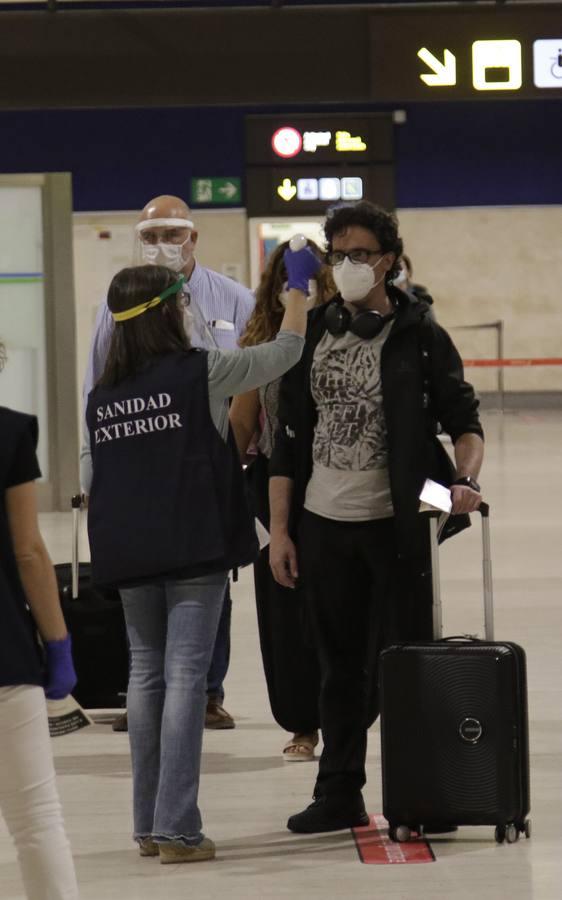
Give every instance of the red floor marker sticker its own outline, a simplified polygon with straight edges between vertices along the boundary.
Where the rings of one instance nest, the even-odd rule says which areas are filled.
[[[394,843],[388,836],[388,823],[382,815],[373,815],[369,825],[352,829],[358,852],[361,861],[366,864],[413,864],[434,862],[435,858],[430,846],[424,838],[414,835],[410,841],[405,843]]]

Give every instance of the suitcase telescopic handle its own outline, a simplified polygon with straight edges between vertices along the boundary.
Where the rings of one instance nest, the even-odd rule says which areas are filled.
[[[82,505],[82,496],[79,494],[73,496],[71,500],[72,516],[72,555],[71,559],[72,595],[73,600],[78,599],[79,591],[79,531],[80,513]]]
[[[494,617],[491,556],[490,527],[489,520],[490,508],[488,503],[482,502],[478,510],[481,516],[482,528],[482,561],[484,612],[485,640],[494,641]],[[433,600],[433,636],[435,640],[441,640],[443,635],[442,618],[442,607],[440,585],[439,552],[438,547],[438,520],[441,514],[438,510],[429,512],[429,515]]]

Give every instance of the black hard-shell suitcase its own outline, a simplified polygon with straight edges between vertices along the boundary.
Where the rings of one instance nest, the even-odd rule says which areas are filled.
[[[117,708],[122,706],[122,700],[127,688],[129,672],[129,657],[124,618],[118,590],[96,588],[91,581],[91,569],[89,564],[78,564],[78,534],[81,497],[72,497],[73,525],[72,562],[55,566],[62,609],[72,640],[73,658],[78,680],[73,696],[84,708]]]
[[[526,666],[525,651],[515,643],[494,641],[493,611],[488,504],[482,504],[485,641],[470,636],[442,639],[436,515],[430,513],[435,642],[394,645],[381,653],[380,670],[383,807],[392,840],[407,841],[413,831],[421,833],[425,823],[496,826],[496,841],[514,843],[522,832],[530,837],[529,765]]]

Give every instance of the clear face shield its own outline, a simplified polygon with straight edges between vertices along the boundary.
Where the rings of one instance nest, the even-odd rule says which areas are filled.
[[[135,226],[135,243],[133,255],[133,265],[161,265],[179,273],[191,259],[193,252],[191,237],[195,225],[191,220],[182,218],[154,218],[141,221]],[[183,300],[184,320],[184,327],[189,338],[198,346],[213,348],[217,346],[215,339],[200,309],[189,295],[189,291],[184,288]]]
[[[193,251],[191,239],[194,224],[191,220],[182,218],[155,218],[141,221],[135,226],[135,243],[133,256],[135,265],[149,264],[166,266],[178,274],[190,260]]]

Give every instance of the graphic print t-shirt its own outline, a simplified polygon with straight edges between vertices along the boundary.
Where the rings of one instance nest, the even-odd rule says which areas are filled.
[[[382,347],[392,326],[389,322],[381,334],[371,340],[364,340],[350,333],[336,337],[326,333],[316,348],[311,373],[311,391],[318,413],[313,446],[313,471],[306,491],[305,508],[319,516],[342,521],[366,521],[393,516],[393,510],[387,464],[387,434],[383,408],[380,362]]]

